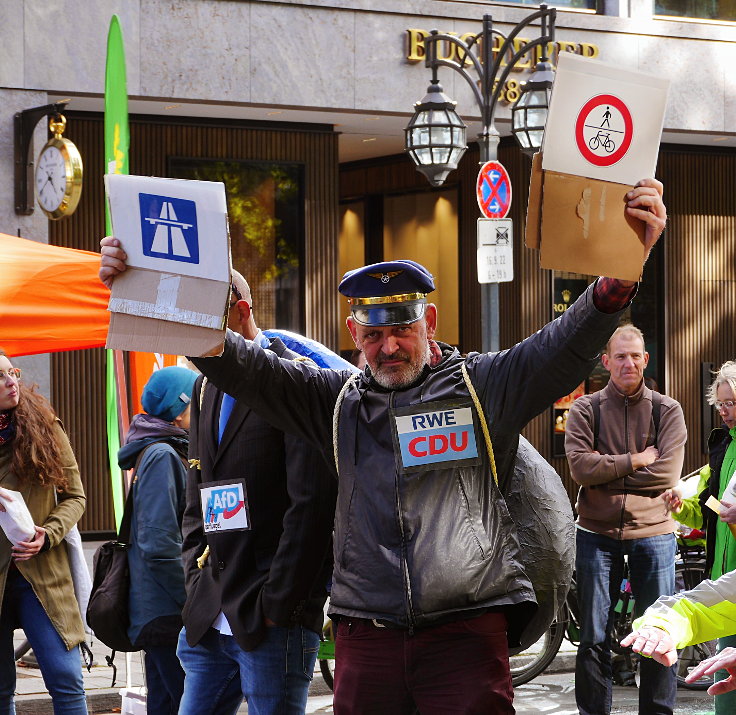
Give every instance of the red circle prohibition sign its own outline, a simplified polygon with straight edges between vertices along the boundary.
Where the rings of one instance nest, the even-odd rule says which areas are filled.
[[[596,95],[584,105],[578,115],[575,127],[575,137],[578,149],[586,160],[598,167],[607,167],[616,163],[627,153],[633,138],[633,122],[630,111],[624,102],[616,96],[608,94]],[[593,110],[602,105],[613,106],[620,113],[624,123],[623,137],[620,146],[610,154],[602,156],[593,152],[586,141],[584,134],[587,120]]]
[[[504,166],[498,161],[487,161],[479,171],[476,186],[476,195],[481,213],[488,218],[505,218],[509,212],[512,196],[511,184],[508,173]]]

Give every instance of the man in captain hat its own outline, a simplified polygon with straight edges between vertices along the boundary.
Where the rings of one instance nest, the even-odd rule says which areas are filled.
[[[229,331],[222,356],[192,360],[214,385],[249,405],[280,429],[300,435],[323,449],[335,460],[339,481],[334,537],[334,570],[329,612],[337,622],[334,713],[514,713],[507,647],[514,644],[536,608],[533,588],[522,568],[515,528],[501,494],[515,455],[520,431],[531,419],[580,383],[589,373],[634,294],[636,283],[600,277],[562,316],[516,346],[498,353],[460,355],[456,349],[435,339],[437,308],[426,300],[435,287],[432,275],[418,263],[398,260],[367,266],[345,274],[339,289],[352,305],[347,328],[368,362],[365,371],[356,375],[279,359],[275,354]],[[646,223],[645,249],[649,252],[664,228],[666,214],[659,181],[645,180],[628,194],[627,212]],[[104,239],[101,278],[117,272],[124,257],[112,239]],[[489,427],[496,469],[491,466],[469,384],[473,387]]]

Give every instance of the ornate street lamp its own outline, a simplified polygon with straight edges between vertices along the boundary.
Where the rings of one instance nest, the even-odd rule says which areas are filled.
[[[406,149],[421,172],[427,177],[433,186],[441,186],[450,171],[456,168],[465,148],[465,128],[454,109],[455,104],[443,94],[437,79],[438,67],[447,66],[459,73],[469,84],[481,113],[482,129],[478,137],[481,163],[497,159],[499,136],[494,121],[496,107],[509,74],[520,59],[540,45],[544,48],[539,62],[519,101],[525,100],[514,117],[514,134],[525,152],[540,144],[548,105],[546,87],[551,81],[551,67],[546,57],[546,48],[554,39],[556,11],[542,4],[540,9],[515,26],[507,36],[493,28],[491,15],[484,15],[482,32],[465,42],[457,37],[432,30],[425,42],[425,65],[432,70],[432,81],[427,96],[416,105],[415,113],[405,131]],[[498,283],[481,284],[482,351],[497,351],[500,346]],[[521,31],[537,20],[541,21],[540,37],[517,48],[515,41]],[[437,46],[441,41],[455,46],[457,59],[438,59]],[[503,39],[494,61],[493,44],[494,35]],[[466,67],[472,67],[474,74],[470,74]],[[537,74],[549,71],[550,76]]]
[[[524,153],[531,156],[541,149],[543,135],[547,117],[554,76],[554,72],[547,56],[547,46],[543,45],[541,57],[528,81],[522,85],[521,95],[512,108],[512,131]],[[543,28],[547,18],[543,18]]]
[[[436,187],[442,184],[450,171],[455,170],[466,149],[466,126],[455,110],[456,103],[448,99],[437,79],[436,70],[425,97],[415,105],[416,111],[405,131],[405,138],[407,150],[420,172],[424,173],[431,184]]]
[[[458,72],[470,85],[482,116],[482,130],[478,138],[481,162],[497,159],[499,135],[494,122],[495,112],[499,98],[509,74],[520,59],[539,45],[543,46],[542,60],[537,64],[534,75],[520,97],[530,104],[518,114],[518,130],[527,129],[531,133],[524,137],[515,132],[520,143],[525,140],[532,146],[531,138],[536,139],[543,129],[546,112],[542,117],[541,90],[551,78],[552,70],[546,56],[547,44],[554,41],[555,8],[549,9],[543,4],[540,9],[515,26],[508,36],[493,28],[491,15],[484,15],[482,32],[465,42],[457,37],[432,30],[425,42],[425,65],[432,70],[432,81],[427,96],[415,106],[415,113],[405,131],[406,148],[419,170],[436,186],[441,185],[449,172],[455,168],[462,154],[462,147],[456,142],[460,137],[459,127],[464,125],[455,112],[455,104],[443,94],[437,79],[437,71],[440,66],[447,66]],[[541,20],[541,33],[538,39],[525,43],[515,51],[514,42],[521,31],[537,20]],[[438,59],[437,46],[441,41],[456,45],[458,59]],[[493,35],[503,38],[503,42],[493,61]],[[468,72],[465,65],[471,65],[475,72],[477,79]],[[529,84],[539,72],[539,80],[533,85]],[[509,57],[507,64],[502,67],[503,59]]]

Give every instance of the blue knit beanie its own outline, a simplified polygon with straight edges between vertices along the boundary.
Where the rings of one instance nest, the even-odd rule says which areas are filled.
[[[197,374],[191,370],[175,366],[170,366],[155,371],[144,387],[141,399],[142,406],[149,415],[171,422],[183,412],[189,404]]]

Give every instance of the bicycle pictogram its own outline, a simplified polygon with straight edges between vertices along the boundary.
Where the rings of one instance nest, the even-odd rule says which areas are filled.
[[[609,133],[604,132],[601,128],[588,142],[589,147],[593,152],[601,148],[610,154],[616,149],[616,144]]]

